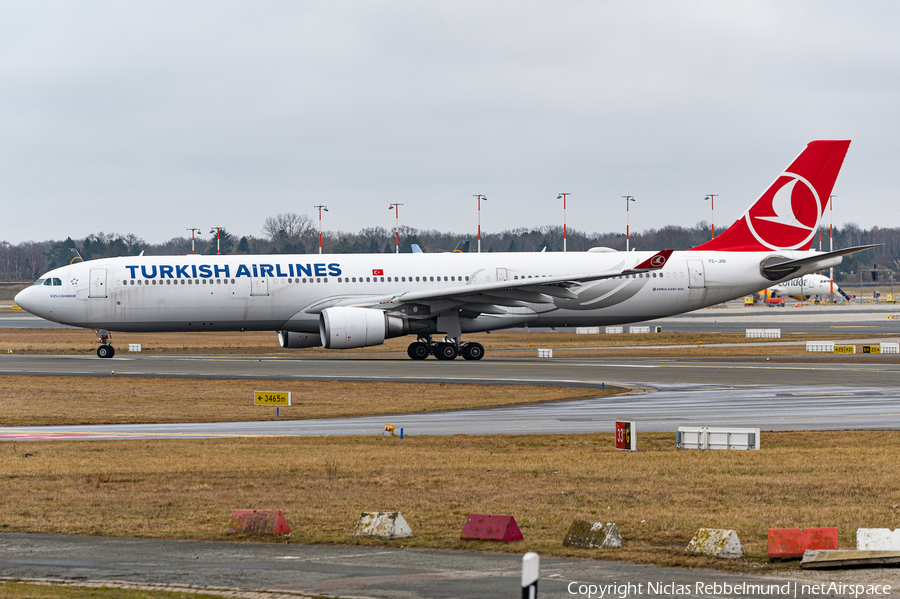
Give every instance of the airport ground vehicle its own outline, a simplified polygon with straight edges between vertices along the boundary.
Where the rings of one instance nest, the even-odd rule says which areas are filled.
[[[767,307],[785,307],[785,302],[784,298],[774,297],[769,297],[766,303]]]

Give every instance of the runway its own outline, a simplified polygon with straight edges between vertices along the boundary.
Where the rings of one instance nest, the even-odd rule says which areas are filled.
[[[817,429],[900,429],[900,364],[727,362],[712,360],[637,359],[486,359],[480,362],[415,362],[403,359],[371,360],[281,358],[144,356],[107,359],[77,356],[0,356],[0,374],[74,375],[95,377],[126,376],[236,378],[266,381],[277,380],[288,389],[292,380],[330,380],[513,384],[537,384],[599,388],[606,385],[637,388],[639,392],[630,395],[510,407],[424,414],[312,420],[290,420],[290,408],[284,408],[284,420],[260,422],[33,427],[0,429],[0,440],[80,438],[126,439],[131,438],[192,438],[229,436],[378,434],[387,422],[411,435],[574,433],[612,432],[615,420],[635,420],[639,431],[674,431],[679,426],[737,426],[776,430]]]

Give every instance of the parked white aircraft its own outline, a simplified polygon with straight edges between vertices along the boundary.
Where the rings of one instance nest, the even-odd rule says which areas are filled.
[[[835,283],[829,277],[819,274],[809,274],[801,277],[796,277],[769,288],[771,297],[789,297],[803,301],[812,297],[825,296],[833,297],[839,295],[848,301],[850,297]]]
[[[623,252],[597,247],[586,252],[211,256],[144,256],[94,260],[72,264],[50,271],[15,297],[19,306],[38,316],[61,323],[99,330],[98,357],[113,357],[108,331],[184,331],[276,330],[281,347],[346,349],[382,344],[386,338],[412,334],[418,337],[408,348],[409,357],[478,360],[484,355],[483,345],[462,342],[462,334],[528,325],[550,327],[623,324],[679,314],[740,297],[778,282],[840,264],[843,256],[874,245],[823,253],[809,250],[850,141],[812,141],[739,220],[715,239],[687,251]]]

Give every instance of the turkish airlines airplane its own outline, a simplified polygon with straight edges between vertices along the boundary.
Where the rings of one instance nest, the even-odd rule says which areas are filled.
[[[865,246],[824,253],[809,250],[850,141],[813,141],[743,215],[718,237],[688,251],[624,252],[595,247],[586,252],[211,256],[144,256],[91,260],[53,269],[15,297],[18,305],[37,316],[60,323],[99,330],[100,344],[96,354],[103,359],[115,355],[108,332],[170,332],[272,330],[282,347],[345,349],[379,345],[387,338],[416,335],[407,352],[412,359],[482,359],[484,346],[462,340],[463,334],[530,325],[544,327],[616,325],[665,317],[713,305],[758,291],[775,283],[840,264],[843,256],[875,246]]]
[[[772,297],[787,297],[802,300],[818,296],[832,296],[841,295],[846,301],[851,298],[835,283],[829,277],[819,274],[810,274],[800,277],[796,277],[769,288]]]

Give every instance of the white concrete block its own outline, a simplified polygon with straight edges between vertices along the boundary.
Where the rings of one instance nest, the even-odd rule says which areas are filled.
[[[743,557],[744,553],[741,544],[735,531],[727,529],[715,529],[701,528],[695,534],[688,546],[686,551],[697,553],[723,558],[738,558]]]
[[[129,352],[141,352],[141,344],[134,343],[130,343],[129,346]]]
[[[615,523],[594,522],[576,519],[571,525],[563,541],[563,545],[584,548],[602,548],[606,547],[619,548],[624,544]]]
[[[880,344],[880,353],[885,354],[896,354],[900,353],[900,343],[886,343],[884,342]]]
[[[537,357],[540,358],[552,358],[553,356],[553,350],[551,349],[543,349],[539,348],[537,351]]]
[[[632,326],[628,328],[630,334],[650,334],[650,326]]]
[[[607,334],[623,334],[624,332],[624,327],[620,326],[609,326],[605,328],[606,335]]]
[[[360,516],[355,530],[353,534],[354,537],[366,537],[393,540],[412,536],[412,531],[400,512],[363,512]]]
[[[859,528],[856,535],[857,539],[857,550],[900,551],[900,529],[893,530],[885,528]]]
[[[576,327],[576,334],[599,334],[600,330],[600,327]]]

